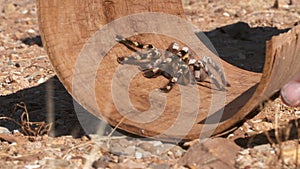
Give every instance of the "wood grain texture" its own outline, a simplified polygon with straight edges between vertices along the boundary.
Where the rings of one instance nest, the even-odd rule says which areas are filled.
[[[108,48],[114,40],[109,36],[103,36],[98,30],[108,28],[106,24],[121,22],[123,17],[132,14],[139,15],[148,12],[156,12],[168,14],[180,18],[186,18],[180,0],[154,0],[148,1],[128,0],[124,1],[110,0],[95,1],[91,0],[37,0],[40,29],[43,43],[59,79],[74,98],[91,113],[100,118],[105,120],[114,126],[120,123],[119,128],[138,135],[168,140],[178,140],[183,139],[188,140],[220,133],[228,129],[241,120],[260,103],[275,92],[296,72],[300,69],[299,65],[291,63],[300,63],[298,51],[299,42],[298,38],[299,32],[299,27],[295,27],[292,31],[274,38],[268,43],[266,62],[263,74],[246,71],[222,61],[218,62],[223,66],[227,78],[231,85],[225,93],[210,89],[210,83],[204,83],[193,88],[177,85],[170,93],[163,95],[154,91],[168,81],[161,77],[150,79],[144,78],[136,68],[122,69],[116,61],[117,56],[124,56],[129,55],[130,51],[120,44],[112,44],[116,47]],[[193,43],[193,37],[189,38],[193,33],[187,31],[184,23],[177,27],[171,26],[166,30],[167,25],[177,21],[173,20],[159,24],[160,16],[144,23],[147,30],[157,29],[167,34],[183,30],[179,36],[187,36],[182,44]],[[161,49],[165,49],[169,43],[179,39],[172,37],[148,32],[131,38],[147,43],[152,43]],[[107,30],[109,34],[121,29],[125,30],[138,29],[142,20],[131,19],[125,21],[124,27],[113,27]],[[218,58],[201,43],[199,49],[213,58]],[[126,76],[132,74],[128,87]],[[124,95],[129,99],[123,99],[119,97]],[[146,20],[149,15],[141,15]],[[128,109],[128,100],[132,107]],[[99,57],[102,53],[105,57]],[[183,93],[183,89],[188,92]],[[101,50],[105,48],[110,50]]]

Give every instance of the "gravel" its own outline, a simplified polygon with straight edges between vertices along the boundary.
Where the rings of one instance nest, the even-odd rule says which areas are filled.
[[[29,122],[42,122],[49,123],[49,118],[53,118],[52,130],[49,135],[25,136],[22,127],[10,120],[0,120],[0,168],[24,168],[28,169],[43,168],[148,168],[154,169],[171,168],[193,168],[193,166],[179,166],[175,164],[186,154],[186,147],[160,141],[133,138],[126,135],[107,137],[102,137],[95,135],[86,136],[77,119],[74,111],[72,98],[64,88],[57,78],[45,51],[42,47],[37,21],[35,0],[25,0],[21,1],[9,0],[0,0],[0,108],[0,117],[9,117],[20,123],[22,114],[27,111],[19,106],[25,103],[30,120],[24,124],[32,124]],[[209,36],[217,49],[224,51],[220,53],[223,59],[228,59],[230,63],[245,62],[241,67],[254,71],[262,71],[264,60],[264,44],[266,40],[294,26],[300,19],[298,6],[285,6],[279,9],[271,8],[274,0],[250,0],[216,1],[212,0],[206,1],[184,0],[183,3],[189,19]],[[234,140],[242,149],[235,158],[235,168],[295,168],[296,155],[294,150],[298,150],[298,142],[294,141],[295,137],[287,140],[274,141],[274,130],[272,135],[273,141],[261,137],[265,132],[269,132],[278,127],[290,129],[293,120],[298,118],[300,110],[296,108],[290,108],[283,105],[279,98],[270,101],[262,108],[257,116],[247,121],[240,127],[229,135],[228,139]],[[237,37],[228,25],[237,24],[242,27],[242,33]],[[54,117],[48,116],[49,106],[49,101],[54,104]],[[257,63],[251,63],[252,57],[260,57],[261,61]],[[278,126],[274,125],[276,119],[275,113],[279,118]],[[250,41],[260,44],[253,47]],[[265,34],[264,39],[258,38]],[[41,128],[46,126],[38,123]],[[251,139],[255,136],[261,139]]]

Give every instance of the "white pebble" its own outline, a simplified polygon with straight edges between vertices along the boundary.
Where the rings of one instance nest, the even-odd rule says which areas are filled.
[[[47,79],[43,78],[40,78],[37,83],[40,84],[44,83]]]
[[[226,12],[225,13],[224,11],[223,16],[230,17],[230,14]]]
[[[5,48],[2,46],[0,46],[0,51],[5,51]]]
[[[29,169],[34,169],[42,167],[39,165],[27,165],[25,166],[24,167],[24,168]]]
[[[9,129],[8,129],[4,127],[0,127],[0,134],[10,134],[10,133]]]
[[[26,32],[31,33],[33,33],[31,34],[35,33],[35,30],[31,29],[30,29]]]
[[[141,159],[143,156],[144,155],[140,152],[136,151],[135,154],[135,158],[137,159]]]

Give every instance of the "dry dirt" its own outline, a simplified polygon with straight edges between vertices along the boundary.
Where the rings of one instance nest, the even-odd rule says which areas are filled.
[[[170,144],[158,141],[135,138],[120,133],[111,137],[86,136],[77,119],[73,106],[73,100],[56,77],[52,67],[42,46],[37,23],[36,5],[34,0],[0,0],[0,168],[93,168],[195,168],[201,166],[200,162],[196,165],[179,165],[178,161],[185,153],[188,146]],[[276,35],[287,31],[300,21],[300,2],[295,1],[291,6],[284,0],[280,1],[279,8],[273,8],[274,0],[232,0],[228,1],[212,0],[184,0],[183,2],[187,16],[198,28],[206,33],[223,59],[241,68],[256,72],[261,72],[264,64],[265,48],[265,41]],[[300,115],[300,109],[284,106],[277,94],[253,112],[258,115],[251,117],[233,131],[223,136],[242,148],[234,157],[225,157],[233,159],[234,163],[230,168],[296,168],[300,166],[298,135],[298,119]],[[47,112],[54,112],[50,117]],[[207,168],[212,164],[205,163]],[[107,134],[111,133],[108,128]]]

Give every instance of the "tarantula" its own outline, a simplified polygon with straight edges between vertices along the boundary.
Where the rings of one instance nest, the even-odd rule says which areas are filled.
[[[139,42],[132,41],[119,35],[116,36],[116,41],[124,45],[129,49],[135,52],[133,55],[125,57],[118,57],[117,60],[119,64],[124,64],[137,65],[142,72],[144,77],[150,78],[154,78],[161,75],[170,80],[164,87],[160,88],[161,92],[170,92],[176,82],[181,85],[195,84],[198,82],[203,82],[207,77],[211,79],[218,89],[224,91],[226,86],[230,85],[226,81],[223,72],[211,58],[206,56],[199,60],[194,59],[190,58],[189,49],[188,47],[184,47],[180,50],[178,44],[174,42],[164,51],[158,49],[151,44],[143,44]],[[218,81],[209,68],[212,67],[218,74],[221,80],[221,82]]]

